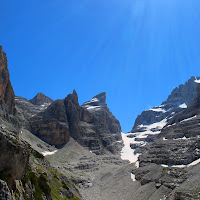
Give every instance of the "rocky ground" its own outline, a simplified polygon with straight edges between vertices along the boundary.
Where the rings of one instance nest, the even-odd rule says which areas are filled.
[[[84,200],[114,200],[118,199],[123,200],[159,200],[165,197],[164,195],[171,190],[163,186],[158,189],[153,182],[148,183],[144,185],[141,185],[140,181],[136,181],[134,174],[132,174],[136,168],[135,163],[131,164],[127,161],[123,161],[119,156],[111,154],[103,155],[96,155],[84,148],[72,139],[71,139],[69,143],[63,148],[59,150],[54,154],[46,157],[50,162],[57,170],[62,172],[74,178],[74,180]]]

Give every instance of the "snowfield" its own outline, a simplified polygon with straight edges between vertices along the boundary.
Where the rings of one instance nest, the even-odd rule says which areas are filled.
[[[48,151],[42,152],[43,156],[51,155],[55,154],[58,150],[54,150],[56,151]]]

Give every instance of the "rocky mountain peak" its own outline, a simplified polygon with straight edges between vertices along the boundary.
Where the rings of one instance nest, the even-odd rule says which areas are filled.
[[[103,92],[99,94],[94,97],[95,98],[97,98],[100,102],[105,103],[106,103],[106,92]]]
[[[40,106],[40,105],[49,104],[53,102],[53,100],[42,93],[41,92],[39,93],[32,99],[30,101],[32,104]]]
[[[196,77],[192,76],[185,84],[181,84],[178,88],[177,86],[168,97],[167,100],[162,103],[162,105],[170,104],[171,106],[176,107],[180,105],[181,104],[186,103],[184,104],[189,105],[193,101],[196,96],[196,88],[197,86],[200,82],[200,77]]]
[[[185,84],[182,84],[174,89],[168,97],[160,106],[156,106],[150,109],[144,111],[136,118],[135,123],[128,137],[132,137],[131,146],[135,154],[144,152],[147,144],[149,144],[156,140],[159,135],[161,131],[168,123],[172,124],[180,121],[186,118],[184,110],[191,110],[192,112],[191,116],[195,115],[193,114],[194,106],[198,107],[199,104],[193,104],[194,101],[199,103],[197,93],[199,93],[200,77],[196,77],[192,76]],[[178,117],[174,118],[175,115],[181,112],[182,115]]]
[[[73,90],[73,93],[68,95],[67,96],[65,99],[65,104],[75,104],[73,105],[79,106],[78,97],[76,90]]]
[[[81,106],[85,107],[88,111],[94,112],[102,110],[103,108],[107,108],[106,99],[106,93],[104,92],[101,93],[95,96],[90,100],[86,102]]]

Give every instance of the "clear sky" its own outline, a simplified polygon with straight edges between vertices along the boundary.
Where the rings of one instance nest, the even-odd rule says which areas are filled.
[[[200,76],[200,0],[194,0],[27,0],[0,0],[1,7],[0,12],[0,43],[7,54],[11,80],[16,95],[30,99],[38,93],[42,92],[53,99],[64,98],[75,88],[79,96],[80,105],[102,91],[107,92],[107,103],[110,109],[120,122],[124,132],[130,131],[138,114],[145,109],[158,105],[167,98],[173,88],[186,81],[193,75]]]

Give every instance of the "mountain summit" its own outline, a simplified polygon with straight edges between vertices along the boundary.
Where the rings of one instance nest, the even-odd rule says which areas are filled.
[[[53,100],[42,93],[41,92],[39,93],[32,99],[30,101],[32,104],[40,106],[40,105],[49,104],[53,102]]]

